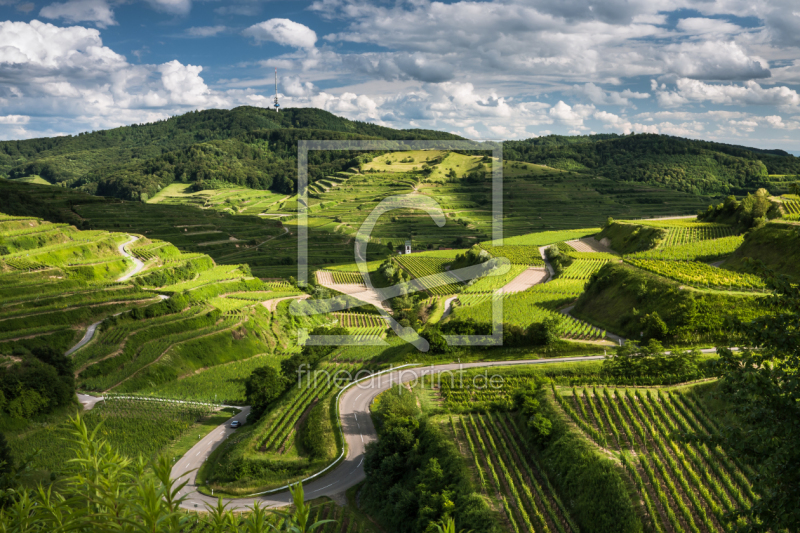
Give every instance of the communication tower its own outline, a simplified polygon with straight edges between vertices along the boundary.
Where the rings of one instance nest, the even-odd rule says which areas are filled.
[[[274,103],[275,111],[278,112],[280,106],[278,98],[278,83],[277,72],[277,68],[275,68],[275,90]]]

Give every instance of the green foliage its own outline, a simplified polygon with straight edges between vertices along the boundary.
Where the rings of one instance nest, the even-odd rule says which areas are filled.
[[[616,378],[632,378],[648,376],[668,375],[689,376],[697,375],[700,351],[674,351],[669,354],[664,353],[663,347],[655,338],[651,338],[647,345],[641,345],[636,341],[629,341],[623,346],[616,348],[616,355],[610,355],[604,360],[602,372]]]
[[[595,274],[586,287],[586,291],[577,301],[571,314],[591,321],[627,338],[641,338],[644,331],[642,317],[656,312],[668,329],[664,341],[673,344],[694,344],[710,342],[719,342],[734,346],[740,341],[727,323],[730,318],[738,317],[744,319],[754,318],[767,312],[763,298],[714,292],[705,292],[683,289],[676,283],[623,264],[608,264]]]
[[[305,452],[313,459],[320,458],[327,458],[333,456],[336,448],[334,436],[330,430],[331,426],[329,421],[331,412],[329,408],[331,402],[325,401],[319,401],[311,409],[303,423],[299,433],[299,442]]]
[[[744,231],[751,228],[763,226],[767,219],[777,218],[780,214],[778,209],[768,198],[769,194],[765,189],[761,189],[754,195],[749,193],[739,202],[735,196],[728,196],[725,201],[715,206],[709,206],[707,210],[698,214],[698,219],[703,221],[724,223],[736,226],[738,231]]]
[[[545,251],[547,257],[553,267],[557,276],[561,276],[568,267],[573,264],[573,258],[565,253],[555,244],[548,247]]]
[[[503,158],[530,162],[567,170],[576,169],[585,170],[615,180],[638,182],[699,194],[727,193],[766,186],[769,174],[797,173],[800,166],[796,158],[782,151],[773,152],[709,142],[684,139],[664,135],[639,134],[620,136],[597,135],[582,137],[547,136],[521,141],[505,141]]]
[[[379,441],[368,445],[364,463],[367,479],[361,493],[363,505],[381,524],[398,532],[426,532],[438,522],[449,517],[455,519],[457,529],[463,528],[490,533],[500,530],[499,525],[486,503],[474,490],[465,461],[450,438],[446,437],[435,425],[420,417],[414,395],[401,387],[396,387],[379,396],[376,413]]]
[[[796,281],[800,281],[800,227],[783,224],[768,224],[762,228],[754,229],[747,233],[742,244],[724,264],[724,267],[739,271],[753,273],[752,265],[750,259],[756,259],[760,261],[769,269],[778,274],[785,275]]]
[[[266,533],[270,531],[284,531],[302,533],[314,531],[328,521],[309,522],[311,506],[304,503],[304,494],[301,486],[293,486],[294,505],[290,512],[275,511],[270,516],[256,503],[247,515],[235,515],[219,500],[216,506],[207,505],[207,513],[203,515],[186,513],[181,507],[188,496],[179,494],[187,484],[170,478],[173,463],[171,458],[161,456],[150,461],[125,457],[100,438],[97,430],[90,431],[82,418],[73,419],[70,442],[73,446],[73,457],[56,493],[51,487],[32,490],[20,485],[4,491],[3,495],[11,500],[0,512],[0,528],[9,531],[23,531],[34,533],[73,531],[104,531],[119,530],[120,524],[132,531],[147,531],[151,533],[172,533],[180,531],[207,531],[215,533]]]
[[[543,411],[541,403],[544,394],[543,381],[535,381],[531,380],[513,392],[514,407],[526,421],[526,425],[539,445],[545,443],[550,436],[552,431],[552,422]]]
[[[547,443],[541,450],[542,463],[558,492],[567,503],[572,517],[576,520],[581,531],[588,533],[621,532],[641,532],[643,527],[619,467],[593,447],[589,441],[572,431],[557,412],[554,404],[549,401],[543,404],[543,415],[552,421],[552,429]]]
[[[75,391],[75,382],[72,372],[71,362],[64,356],[48,347],[35,348],[33,356],[24,357],[22,361],[0,369],[0,406],[11,418],[28,419],[40,413],[47,413],[57,408],[72,404]]]
[[[603,229],[595,238],[599,240],[604,239],[609,239],[611,248],[617,252],[626,254],[633,253],[654,248],[666,237],[667,231],[662,228],[624,223],[614,222]]]
[[[631,258],[627,262],[637,267],[691,286],[706,288],[719,288],[725,290],[764,290],[766,286],[761,278],[751,274],[735,272],[694,261],[666,261],[660,260]]]
[[[270,366],[264,366],[254,370],[245,381],[246,402],[252,407],[253,411],[259,413],[264,411],[286,388],[286,380],[277,370]]]
[[[797,386],[800,363],[800,289],[783,279],[769,276],[769,281],[776,293],[769,301],[774,314],[737,324],[737,330],[742,336],[745,349],[735,352],[728,349],[719,349],[722,371],[721,390],[741,424],[725,424],[723,432],[726,443],[738,457],[757,465],[756,490],[761,496],[749,510],[741,513],[748,518],[747,525],[741,529],[749,531],[791,531],[800,529],[800,508],[797,504],[797,495],[800,490],[800,472],[796,467],[800,459],[797,443],[800,436],[800,397]]]

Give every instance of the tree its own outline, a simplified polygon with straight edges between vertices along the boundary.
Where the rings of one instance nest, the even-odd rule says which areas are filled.
[[[6,475],[12,472],[14,468],[14,461],[12,453],[4,434],[0,432],[0,475]]]
[[[640,324],[642,328],[642,341],[648,341],[654,339],[661,341],[665,339],[668,333],[668,328],[665,322],[661,318],[655,310],[653,313],[646,315],[640,319]]]
[[[254,369],[251,374],[245,381],[245,389],[247,401],[251,406],[254,412],[260,413],[284,391],[286,387],[286,381],[274,368],[267,366]]]
[[[542,388],[543,382],[537,380],[534,382],[529,382],[514,391],[513,396],[514,408],[519,411],[526,420],[526,424],[533,434],[536,440],[540,443],[544,443],[550,435],[552,430],[552,421],[544,415],[541,408],[540,399],[542,395]]]
[[[527,329],[525,335],[530,345],[539,346],[549,346],[559,342],[558,330],[561,320],[557,317],[550,317],[539,323],[532,323]]]
[[[720,389],[740,424],[726,424],[723,429],[728,448],[742,460],[755,465],[758,473],[754,481],[756,491],[760,496],[749,509],[738,512],[749,519],[745,529],[751,531],[800,531],[800,439],[800,323],[800,288],[766,271],[762,275],[775,293],[770,297],[771,313],[747,323],[737,321],[735,329],[744,336],[743,345],[750,347],[735,352],[727,348],[718,348],[722,373]]]

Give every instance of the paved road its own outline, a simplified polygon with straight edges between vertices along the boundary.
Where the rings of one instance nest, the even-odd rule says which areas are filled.
[[[137,274],[144,268],[144,264],[142,261],[130,254],[125,250],[125,246],[134,242],[140,238],[132,236],[130,240],[118,246],[119,252],[124,256],[130,259],[134,262],[134,268],[129,272],[124,275],[117,280],[119,282],[127,281],[129,279],[133,276]]]
[[[427,375],[470,368],[532,364],[542,364],[603,359],[603,355],[566,358],[450,364],[433,367],[407,368],[377,376],[354,385],[342,394],[340,400],[340,418],[348,448],[346,458],[329,472],[315,479],[304,482],[305,496],[309,499],[324,496],[336,497],[365,478],[363,461],[366,445],[378,438],[369,413],[369,407],[375,397],[399,382],[407,382]],[[172,477],[189,481],[181,493],[187,495],[184,507],[191,509],[204,509],[206,503],[213,505],[217,499],[196,492],[194,469],[198,468],[217,446],[235,431],[226,423],[213,431],[190,450],[173,468]],[[277,493],[222,500],[232,509],[245,509],[257,501],[262,505],[275,507],[287,505],[290,501],[290,494],[285,490]],[[243,412],[235,418],[243,420],[247,415]]]
[[[445,301],[444,304],[445,309],[440,320],[443,320],[449,316],[453,310],[453,302],[458,299],[458,296],[452,296]]]
[[[97,328],[102,322],[102,320],[92,324],[88,327],[86,332],[80,341],[75,345],[64,353],[67,357],[88,343],[93,337]]]

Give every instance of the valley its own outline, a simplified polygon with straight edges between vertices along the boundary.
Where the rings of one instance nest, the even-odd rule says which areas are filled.
[[[399,520],[421,533],[448,519],[471,531],[624,532],[724,532],[756,523],[752,511],[774,496],[763,483],[775,474],[768,463],[735,447],[737,431],[757,425],[735,393],[744,357],[766,357],[756,368],[794,369],[780,355],[796,341],[798,202],[785,175],[797,168],[796,158],[723,145],[646,135],[533,139],[504,145],[501,220],[493,219],[492,168],[502,163],[483,153],[443,150],[340,152],[310,156],[307,227],[299,226],[295,141],[301,138],[455,139],[449,133],[392,129],[348,121],[314,110],[249,113],[241,110],[193,113],[158,123],[67,138],[0,144],[0,287],[0,425],[12,465],[28,465],[17,486],[46,482],[69,493],[81,468],[69,460],[102,440],[122,456],[150,461],[161,476],[187,482],[173,494],[176,516],[203,516],[179,531],[212,531],[214,516],[242,529],[254,506],[285,507],[294,504],[287,487],[301,482],[315,519],[331,519],[322,532],[395,531]],[[357,232],[376,205],[398,194],[425,197],[441,206],[446,222],[441,228],[424,211],[406,208],[381,215],[366,245],[365,270],[355,262]],[[308,283],[298,283],[298,241],[307,229]],[[503,240],[493,240],[493,223],[502,222]],[[719,153],[712,164],[698,156]]]

